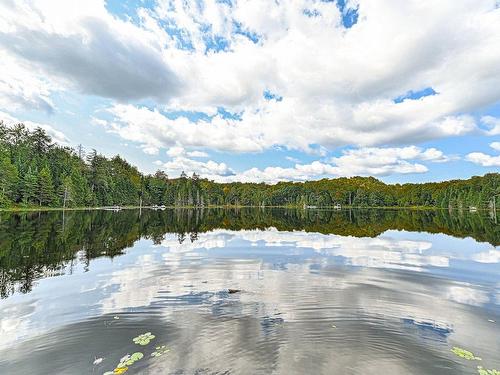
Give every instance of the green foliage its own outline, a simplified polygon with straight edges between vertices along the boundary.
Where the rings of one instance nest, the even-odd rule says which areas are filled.
[[[500,375],[500,371],[495,369],[486,369],[481,366],[478,366],[477,368],[479,375]]]
[[[54,185],[53,187],[52,177],[50,171],[46,165],[40,170],[38,177],[38,199],[41,206],[52,206],[55,200]]]
[[[155,351],[151,353],[151,356],[154,357],[160,357],[165,354],[169,352],[170,350],[167,346],[163,345],[159,346],[157,346]]]
[[[144,334],[142,334],[134,338],[133,337],[133,342],[136,344],[143,346],[148,345],[151,340],[155,338],[155,335],[151,334],[151,332],[147,332]]]
[[[471,352],[459,347],[453,347],[451,350],[454,354],[458,356],[467,360],[481,360],[481,358],[477,357]]]
[[[212,206],[289,206],[302,207],[306,206],[329,207],[336,205],[363,207],[407,207],[411,206],[434,207],[463,210],[470,207],[485,208],[492,206],[494,196],[500,195],[500,174],[494,173],[465,180],[457,180],[438,183],[388,185],[372,177],[361,177],[326,179],[301,183],[295,182],[281,182],[273,185],[249,183],[217,183],[201,178],[195,174],[190,177],[184,171],[179,178],[171,179],[161,170],[152,175],[144,175],[119,156],[109,159],[92,150],[83,161],[83,152],[53,144],[51,138],[40,128],[30,132],[22,123],[9,128],[0,121],[0,206],[29,205],[68,207],[124,205],[134,206],[144,205],[189,206],[195,207]]]
[[[37,174],[30,167],[27,172],[23,176],[20,188],[20,195],[22,198],[22,202],[26,204],[29,203],[34,203],[37,201],[38,193],[38,181]]]

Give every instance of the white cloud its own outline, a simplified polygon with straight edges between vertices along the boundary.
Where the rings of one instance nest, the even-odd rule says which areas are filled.
[[[486,125],[489,128],[486,132],[487,135],[500,135],[500,119],[490,116],[484,116],[481,118],[481,122]]]
[[[474,152],[472,153],[471,153],[466,156],[466,160],[467,160],[473,163],[478,164],[484,167],[487,167],[500,166],[500,156],[493,156],[479,152]]]
[[[178,177],[183,171],[189,175],[195,173],[204,177],[212,179],[219,179],[224,176],[229,176],[234,175],[234,171],[228,167],[225,163],[218,163],[211,160],[204,162],[188,158],[185,153],[174,156],[172,160],[171,160],[161,164],[162,169],[169,175],[173,177]]]
[[[344,29],[336,2],[304,1],[234,1],[232,6],[214,1],[161,3],[155,10],[139,10],[137,25],[110,15],[101,1],[51,3],[46,1],[27,1],[5,2],[0,7],[0,48],[7,57],[31,66],[36,77],[33,95],[24,93],[7,96],[8,86],[19,74],[9,70],[0,87],[3,99],[40,107],[50,104],[50,85],[46,90],[39,82],[49,81],[65,88],[123,101],[151,98],[168,110],[200,111],[214,117],[210,120],[194,122],[182,116],[173,121],[157,111],[133,105],[111,105],[110,110],[115,119],[105,126],[126,139],[138,142],[148,151],[175,146],[235,152],[258,152],[277,146],[309,152],[351,145],[362,147],[412,144],[437,138],[463,135],[475,131],[477,126],[469,112],[500,101],[500,55],[497,48],[500,38],[500,11],[493,0],[425,2],[403,2],[359,0],[359,22],[350,29]],[[431,86],[437,94],[395,104],[393,99],[411,91],[418,91]],[[206,51],[215,37],[223,39],[227,47],[222,51]],[[240,115],[240,119],[224,119],[216,110],[220,107]],[[264,89],[281,96],[283,100],[264,100]],[[166,23],[178,31],[170,35],[160,25]],[[307,9],[315,9],[317,16],[309,17],[303,12]],[[499,127],[494,124],[488,134],[497,134]],[[254,35],[258,40],[255,44],[244,33]],[[401,163],[400,169],[415,169]],[[482,123],[492,122],[485,116]]]
[[[31,131],[37,128],[41,128],[51,137],[54,142],[59,144],[65,146],[69,145],[70,140],[66,136],[64,133],[55,129],[51,125],[29,121],[22,121],[12,116],[7,113],[0,111],[0,120],[4,122],[8,126],[12,126],[19,123],[22,123]]]
[[[21,110],[25,109],[30,110],[39,110],[50,113],[54,111],[54,105],[49,93],[57,88],[45,79],[39,76],[28,66],[18,59],[14,58],[0,48],[0,52],[2,56],[0,60],[0,70],[2,73],[0,76],[0,108],[8,108],[11,110]]]
[[[206,158],[210,156],[205,152],[194,150],[196,151],[188,151],[187,154],[188,156],[198,158]]]
[[[494,156],[480,152],[474,152],[470,153],[466,156],[466,160],[467,160],[473,163],[478,164],[484,167],[500,166],[500,156]],[[495,150],[500,151],[500,142],[492,142],[489,146]]]
[[[185,151],[183,147],[175,146],[176,147],[172,147],[167,151],[167,155],[171,157],[177,157],[183,155],[185,155]]]
[[[420,160],[428,162],[444,162],[452,159],[435,148],[424,149],[414,146],[409,146],[402,148],[365,148],[346,150],[341,156],[330,159],[328,163],[320,161],[314,161],[308,164],[297,164],[293,167],[286,168],[269,166],[263,169],[252,168],[239,173],[234,173],[224,163],[220,165],[213,162],[204,163],[188,159],[185,150],[180,147],[173,147],[166,153],[175,159],[165,164],[165,168],[177,175],[183,170],[187,173],[195,172],[207,178],[222,182],[238,181],[247,182],[259,182],[264,181],[270,183],[286,180],[301,181],[336,176],[352,176],[356,175],[367,176],[384,176],[395,174],[426,173],[428,168],[416,161]]]
[[[153,98],[161,101],[166,100],[176,91],[179,84],[175,74],[170,68],[159,36],[148,30],[120,20],[107,13],[103,1],[89,0],[84,3],[77,1],[67,1],[55,3],[47,1],[33,1],[3,2],[0,7],[0,48],[6,55],[14,56],[40,70],[47,76],[69,88],[88,94],[122,100],[131,100],[145,98]]]
[[[185,150],[183,147],[179,146],[174,146],[169,148],[166,152],[168,156],[173,157],[184,156],[198,158],[206,158],[210,156],[205,152],[199,151],[198,150],[190,151]]]
[[[437,163],[442,163],[454,160],[458,160],[460,158],[457,156],[452,156],[446,155],[441,151],[434,148],[431,148],[427,149],[421,153],[420,159]]]
[[[150,146],[143,146],[142,149],[143,152],[148,155],[158,155],[159,151],[160,150],[156,147]]]
[[[441,161],[446,158],[441,151],[433,149],[423,150],[414,146],[402,148],[363,148],[344,151],[342,156],[331,158],[330,163],[315,161],[309,164],[296,164],[293,168],[267,167],[262,170],[253,168],[231,177],[228,179],[252,182],[264,181],[274,183],[283,180],[294,180],[303,181],[325,177],[363,175],[384,176],[392,174],[424,173],[428,170],[426,166],[419,163],[411,162],[412,160]]]
[[[490,145],[490,147],[497,151],[500,151],[500,142],[492,142]]]
[[[427,167],[421,164],[408,162],[411,160],[420,160],[432,162],[444,162],[449,160],[449,157],[445,156],[442,151],[432,148],[424,150],[415,146],[410,146],[401,148],[364,148],[344,151],[342,156],[330,159],[336,166],[337,164],[339,175],[386,175],[396,173],[423,173],[427,171]]]

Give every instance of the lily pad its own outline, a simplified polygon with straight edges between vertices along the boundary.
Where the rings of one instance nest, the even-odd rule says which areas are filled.
[[[150,355],[153,357],[159,357],[169,352],[170,350],[166,345],[162,345],[155,348],[156,350]]]
[[[453,347],[451,350],[454,354],[458,356],[467,360],[481,360],[481,358],[477,357],[471,352],[459,347]]]
[[[139,352],[136,352],[132,354],[130,358],[132,360],[135,362],[143,358],[144,357],[143,353]]]
[[[149,344],[150,341],[155,338],[155,334],[154,336],[151,332],[147,332],[145,333],[140,335],[134,338],[133,341],[136,344],[144,346],[148,344]]]
[[[128,367],[124,366],[126,367],[118,367],[113,370],[113,374],[117,375],[122,374],[123,374],[128,371]]]
[[[486,369],[481,366],[479,366],[477,367],[479,375],[500,375],[500,371],[495,369]]]
[[[117,368],[125,367],[129,365],[128,364],[130,360],[131,356],[128,354],[124,356],[120,359],[119,365],[118,363]]]

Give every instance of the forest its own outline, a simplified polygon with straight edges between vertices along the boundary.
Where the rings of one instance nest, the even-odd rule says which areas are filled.
[[[492,173],[467,179],[428,183],[387,184],[373,177],[345,177],[303,182],[280,182],[276,184],[254,183],[219,183],[202,178],[195,174],[189,175],[183,172],[180,177],[170,178],[162,170],[150,175],[142,174],[138,169],[119,156],[107,158],[95,150],[85,153],[81,147],[74,149],[55,144],[49,135],[41,128],[30,130],[22,124],[8,126],[0,121],[0,207],[6,208],[41,207],[71,207],[142,206],[161,205],[176,207],[240,206],[329,207],[337,205],[356,207],[424,207],[458,209],[468,209],[472,207],[483,209],[494,207],[495,198],[500,201],[500,173]]]

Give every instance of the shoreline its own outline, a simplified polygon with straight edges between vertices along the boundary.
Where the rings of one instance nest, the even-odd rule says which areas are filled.
[[[67,208],[59,207],[12,207],[0,208],[0,212],[37,212],[60,211],[91,211],[95,210],[110,211],[133,210],[145,209],[158,210],[162,211],[168,209],[227,209],[258,208],[262,209],[275,208],[300,210],[331,211],[340,211],[350,209],[367,209],[390,210],[406,210],[423,211],[450,210],[449,208],[430,206],[344,206],[340,208],[335,208],[334,206],[312,207],[292,206],[256,206],[234,205],[216,205],[214,206],[167,206],[160,208],[153,206],[110,206],[88,207],[71,207]],[[493,211],[489,208],[479,208],[472,210],[465,208],[460,209],[453,207],[450,211],[467,211],[471,213],[482,211]],[[499,207],[496,211],[500,211]]]

